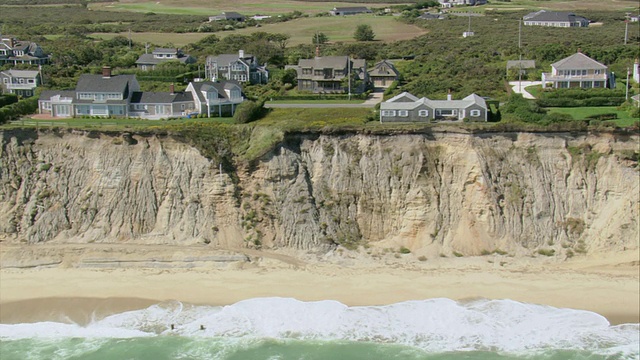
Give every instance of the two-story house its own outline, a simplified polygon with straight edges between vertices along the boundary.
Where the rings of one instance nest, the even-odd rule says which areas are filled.
[[[233,81],[205,81],[201,82],[191,82],[187,87],[186,92],[192,95],[194,102],[194,108],[196,112],[207,115],[208,118],[213,114],[217,116],[230,115],[234,114],[237,106],[243,102],[244,98],[241,86],[237,83]]]
[[[400,74],[393,64],[393,63],[388,60],[382,60],[374,65],[371,69],[368,70],[368,75],[374,87],[388,88],[394,81],[398,80]]]
[[[249,54],[245,54],[243,50],[239,50],[238,54],[221,54],[207,57],[205,66],[206,78],[215,81],[223,79],[236,81],[240,83],[261,84],[268,82],[269,74],[266,65],[260,66],[256,56]]]
[[[244,100],[241,86],[234,82],[193,82],[189,84],[185,92],[176,92],[171,84],[169,92],[142,92],[136,79],[135,75],[116,75],[112,76],[110,68],[104,67],[102,75],[93,75],[83,74],[79,79],[75,90],[48,90],[41,93],[39,100],[39,113],[61,118],[70,117],[94,116],[107,117],[136,117],[148,119],[159,119],[186,116],[193,113],[204,113],[211,116],[233,115],[237,106]]]
[[[538,26],[561,27],[588,27],[590,22],[589,20],[583,17],[575,15],[574,13],[568,12],[558,12],[543,10],[538,10],[540,11],[529,13],[523,17],[523,22],[525,26]]]
[[[364,91],[369,81],[366,65],[366,61],[362,59],[352,59],[346,56],[332,56],[320,57],[318,56],[313,59],[300,59],[297,66],[292,68],[297,70],[298,91],[308,91],[316,93],[340,93],[348,91],[348,77],[350,72],[353,79],[358,80],[355,84],[351,84],[351,93],[360,93]]]
[[[542,73],[542,88],[549,86],[555,88],[606,88],[604,87],[615,88],[615,83],[614,79],[610,74],[607,66],[598,62],[579,52],[555,63],[551,64],[551,73]]]
[[[196,62],[196,59],[187,54],[184,54],[180,49],[172,48],[155,48],[151,54],[142,54],[136,62],[138,68],[144,71],[155,69],[158,64],[164,63],[170,61],[177,61],[183,64],[191,64]]]
[[[462,121],[465,119],[472,121],[487,121],[488,117],[488,110],[485,99],[475,94],[470,95],[461,100],[453,100],[451,94],[449,94],[447,100],[432,100],[425,97],[419,99],[415,96],[406,92],[404,92],[380,104],[380,122],[419,122],[442,121]]]
[[[13,69],[0,72],[0,85],[3,93],[10,93],[25,97],[30,97],[35,94],[35,90],[41,83],[41,79],[39,71],[27,70],[18,70]]]
[[[15,64],[13,65],[21,64],[40,65],[48,63],[49,59],[49,55],[45,54],[41,47],[34,42],[24,41],[19,41],[11,37],[9,38],[4,38],[0,39],[0,65],[9,64]]]

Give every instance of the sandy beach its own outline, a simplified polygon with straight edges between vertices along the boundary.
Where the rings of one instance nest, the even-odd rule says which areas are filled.
[[[590,310],[607,317],[612,324],[640,322],[640,296],[638,250],[606,255],[581,257],[565,261],[494,256],[461,258],[449,258],[419,261],[408,256],[379,259],[366,258],[361,255],[339,255],[319,261],[279,254],[249,254],[251,261],[233,263],[221,268],[83,268],[62,265],[50,268],[3,268],[0,272],[0,323],[31,322],[49,320],[85,323],[112,313],[142,308],[161,301],[174,300],[196,304],[223,305],[254,297],[292,297],[303,301],[336,300],[351,306],[380,305],[410,300],[444,297],[457,300],[480,298],[508,299],[557,307]]]

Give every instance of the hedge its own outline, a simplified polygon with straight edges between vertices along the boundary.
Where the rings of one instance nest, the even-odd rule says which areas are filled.
[[[582,107],[605,106],[618,106],[625,102],[625,97],[592,97],[590,98],[581,99],[567,98],[554,98],[538,99],[537,102],[538,106],[543,107]]]
[[[4,107],[0,108],[0,125],[8,121],[17,119],[24,115],[32,114],[35,113],[38,108],[38,97],[33,97],[24,99],[17,102]]]
[[[0,108],[18,102],[18,96],[14,94],[6,94],[0,96]]]
[[[624,90],[619,90],[603,88],[595,88],[587,89],[577,88],[575,89],[556,89],[549,91],[545,90],[540,93],[540,99],[555,99],[560,98],[577,99],[600,98],[608,98],[612,97],[617,98],[626,96]]]
[[[280,95],[271,97],[272,100],[349,100],[349,94],[309,94],[307,95]],[[351,99],[364,100],[368,98],[370,92],[366,92],[359,94],[351,94]]]

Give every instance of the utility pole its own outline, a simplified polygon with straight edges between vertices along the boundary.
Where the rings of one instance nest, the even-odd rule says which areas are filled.
[[[132,47],[131,31],[130,27],[129,29],[128,34],[129,35],[128,40],[129,38],[129,49],[133,48]]]
[[[625,101],[628,101],[629,99],[629,85],[630,69],[631,68],[627,67],[627,73],[625,89]]]
[[[629,20],[627,20],[629,19],[625,20],[625,32],[624,41],[624,45],[627,45],[628,35],[628,26]]]
[[[348,100],[351,100],[351,63],[350,54],[348,57],[348,64],[347,62],[348,70]]]
[[[522,92],[521,84],[522,70],[522,61],[521,40],[521,30],[522,20],[519,20],[518,44],[519,54],[518,78],[518,87],[521,94]]]

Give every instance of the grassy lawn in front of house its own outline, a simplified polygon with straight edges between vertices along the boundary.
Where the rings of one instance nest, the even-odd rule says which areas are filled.
[[[625,110],[620,110],[616,107],[612,106],[604,106],[602,107],[565,107],[561,108],[557,107],[547,108],[550,113],[568,114],[572,116],[574,120],[580,120],[587,119],[589,116],[605,114],[617,114],[617,119],[610,121],[621,127],[632,126],[638,119],[630,116],[629,112]]]

